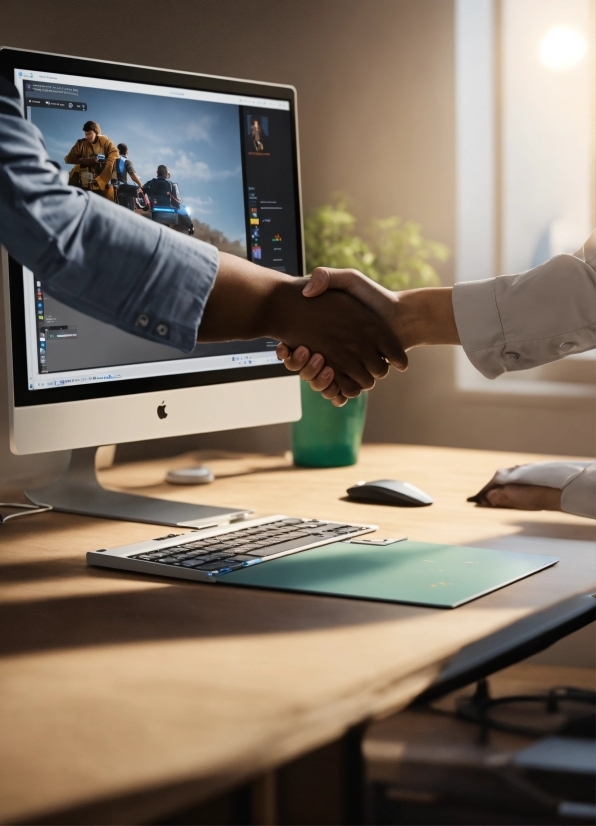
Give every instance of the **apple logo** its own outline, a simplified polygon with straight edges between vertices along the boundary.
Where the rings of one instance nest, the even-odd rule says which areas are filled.
[[[166,405],[163,401],[162,404],[157,407],[157,414],[159,418],[163,420],[163,419],[167,418],[168,414],[166,411]]]

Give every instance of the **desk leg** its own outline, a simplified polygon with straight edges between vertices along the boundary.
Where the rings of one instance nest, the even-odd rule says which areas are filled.
[[[257,826],[276,826],[278,819],[277,792],[277,781],[275,772],[271,771],[265,773],[256,779],[251,785],[251,823]]]
[[[365,770],[362,752],[362,741],[365,729],[363,725],[350,729],[339,739],[282,766],[275,771],[273,781],[266,780],[257,793],[256,798],[273,807],[274,823],[280,826],[299,823],[305,826],[358,826],[365,822]],[[264,819],[266,812],[261,811],[260,820],[253,805],[253,826],[263,826],[271,822]],[[266,785],[271,782],[275,783],[272,789]]]
[[[349,730],[342,739],[343,750],[342,783],[342,806],[344,814],[343,823],[347,826],[359,826],[365,823],[365,764],[362,749],[362,745],[365,729],[365,725],[358,725]]]

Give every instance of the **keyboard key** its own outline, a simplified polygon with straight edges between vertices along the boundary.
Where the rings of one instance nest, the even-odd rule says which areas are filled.
[[[219,571],[219,573],[225,573],[240,569],[240,568],[244,567],[242,563],[238,563],[230,561],[226,561],[222,566]]]

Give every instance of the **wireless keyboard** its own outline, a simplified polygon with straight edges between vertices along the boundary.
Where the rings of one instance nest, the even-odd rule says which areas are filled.
[[[230,526],[205,529],[182,535],[171,534],[141,543],[108,550],[100,550],[87,553],[88,565],[116,568],[142,573],[211,582],[229,572],[323,545],[376,531],[376,526],[341,523],[278,515],[244,522]]]

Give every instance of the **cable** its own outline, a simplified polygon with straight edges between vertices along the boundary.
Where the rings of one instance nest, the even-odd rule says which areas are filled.
[[[52,505],[33,505],[22,503],[0,502],[0,508],[20,509],[20,511],[18,512],[5,515],[0,514],[0,524],[14,518],[28,516],[52,510]]]
[[[542,694],[515,695],[498,698],[491,698],[486,680],[481,680],[477,685],[474,696],[461,699],[457,704],[455,715],[461,719],[478,724],[485,730],[490,728],[526,736],[539,737],[555,734],[564,734],[587,737],[593,736],[595,712],[579,713],[573,706],[596,706],[596,692],[565,686],[555,687]],[[544,727],[531,726],[495,719],[494,712],[498,709],[506,709],[516,703],[544,705]],[[564,720],[557,719],[554,715],[564,715]]]

